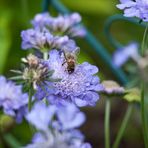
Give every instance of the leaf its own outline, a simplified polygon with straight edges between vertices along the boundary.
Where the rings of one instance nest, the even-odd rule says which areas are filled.
[[[126,93],[123,98],[129,102],[140,102],[141,101],[140,90],[137,88],[134,88],[126,90]]]
[[[18,70],[10,70],[11,72],[19,74],[22,74],[22,72]]]
[[[24,78],[21,76],[13,76],[15,77],[11,77],[8,79],[13,80],[22,80]]]

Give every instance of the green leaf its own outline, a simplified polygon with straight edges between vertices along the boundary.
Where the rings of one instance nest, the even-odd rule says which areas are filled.
[[[134,88],[126,90],[126,93],[123,98],[129,102],[140,102],[141,101],[140,90],[137,88]]]
[[[22,80],[24,78],[21,76],[13,76],[15,77],[11,77],[8,79],[13,80]]]

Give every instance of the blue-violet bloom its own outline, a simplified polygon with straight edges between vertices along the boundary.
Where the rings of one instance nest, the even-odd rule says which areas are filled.
[[[45,89],[39,88],[35,96],[39,99],[47,98],[51,104],[63,104],[66,102],[72,102],[78,106],[84,106],[89,105],[94,106],[99,97],[98,91],[102,91],[103,87],[100,83],[100,79],[95,75],[98,71],[98,68],[86,62],[79,64],[76,65],[74,71],[70,74],[67,70],[67,62],[66,64],[65,59],[57,50],[54,50],[50,51],[48,63],[51,70],[55,70],[52,76],[53,79],[61,79],[60,81],[47,84],[47,86],[45,86]]]
[[[14,117],[16,116],[16,112],[20,109],[26,105],[27,105],[28,101],[28,96],[27,94],[22,92],[22,87],[21,85],[17,85],[13,82],[12,81],[8,81],[4,76],[0,76],[0,107],[2,107],[4,111],[4,113]]]

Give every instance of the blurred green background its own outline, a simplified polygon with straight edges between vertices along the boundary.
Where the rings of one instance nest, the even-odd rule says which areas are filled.
[[[40,13],[42,10],[42,0],[0,0],[0,74],[4,74],[9,77],[12,74],[8,71],[11,69],[18,69],[20,65],[20,58],[26,55],[28,51],[21,50],[21,43],[20,32],[24,29],[31,28],[30,21],[36,13]],[[117,14],[122,12],[117,9],[116,6],[119,2],[118,0],[60,0],[64,5],[73,12],[79,12],[82,16],[83,22],[101,42],[110,53],[111,53],[115,50],[106,38],[104,34],[104,23],[107,18],[112,15]],[[102,98],[96,108],[89,108],[84,109],[88,116],[88,120],[84,126],[82,127],[82,131],[85,133],[87,140],[91,142],[94,148],[100,148],[104,147],[103,130],[104,103],[104,101]],[[126,44],[131,41],[137,41],[141,43],[144,30],[143,28],[124,21],[121,21],[113,24],[111,31],[115,38],[121,42],[121,43]],[[100,74],[99,74],[102,79],[114,79],[114,77],[109,70],[95,53],[95,51],[88,45],[86,41],[82,39],[78,39],[77,44],[81,47],[81,51],[79,57],[79,62],[87,61],[98,66],[100,70]],[[123,140],[122,141],[121,148],[129,148],[133,147],[135,148],[139,148],[143,147],[143,143],[140,122],[138,118],[139,114],[136,108],[132,118],[131,123],[128,127],[127,131]],[[112,141],[118,128],[120,123],[120,117],[122,117],[126,108],[126,102],[122,102],[122,104],[118,98],[112,102],[113,108],[111,118],[111,125]],[[20,125],[12,130],[13,134],[19,139],[22,144],[29,142],[30,135],[29,128],[25,123],[24,125]],[[49,8],[51,14],[56,15],[57,13],[51,5]]]

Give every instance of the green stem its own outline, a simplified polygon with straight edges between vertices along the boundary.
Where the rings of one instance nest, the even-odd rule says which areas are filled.
[[[121,125],[119,130],[117,136],[113,145],[113,148],[118,148],[121,140],[122,138],[128,123],[129,119],[130,119],[133,108],[133,104],[131,103],[130,103],[127,108],[126,112]]]
[[[3,135],[3,137],[7,144],[12,148],[17,148],[21,147],[19,142],[14,138],[16,137],[14,137],[10,134],[7,134]]]
[[[43,59],[46,60],[48,59],[48,52],[44,52],[43,55]]]
[[[43,58],[44,60],[48,60],[48,52],[44,52],[43,54]],[[48,102],[46,98],[44,98],[44,100],[46,104],[47,106],[48,104]]]
[[[145,29],[142,41],[141,53],[142,57],[144,54],[145,46],[146,38],[148,31],[148,24]]]
[[[148,148],[148,136],[147,123],[146,110],[145,105],[145,101],[144,88],[144,84],[142,84],[142,88],[141,91],[142,89],[141,94],[141,116],[142,120],[143,134],[144,138],[145,148]]]
[[[32,84],[30,84],[29,95],[28,108],[29,111],[31,111],[32,104],[32,100],[33,90]]]
[[[105,120],[104,124],[105,132],[105,148],[110,148],[110,99],[108,98],[106,99],[105,112]]]

